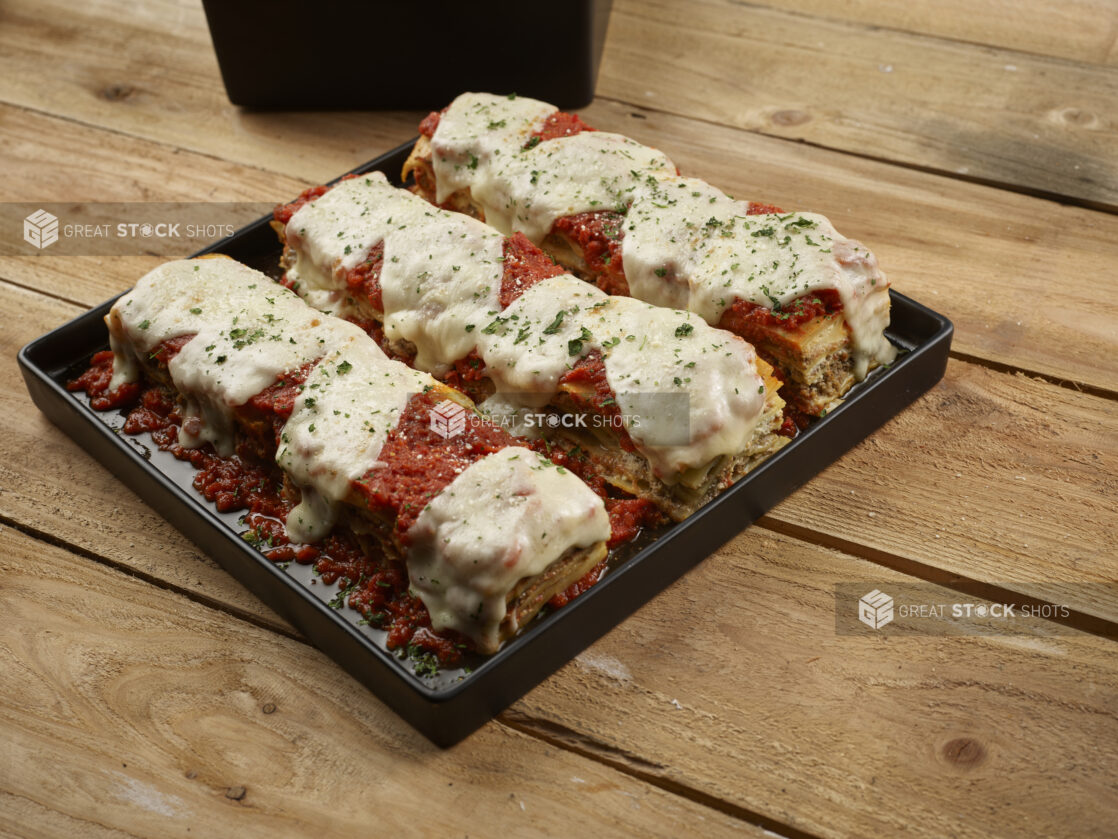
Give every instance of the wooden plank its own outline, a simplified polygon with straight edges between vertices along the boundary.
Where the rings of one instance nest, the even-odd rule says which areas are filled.
[[[1118,519],[1118,406],[1111,402],[1022,376],[1005,374],[953,360],[943,381],[934,390],[772,511],[768,519],[776,525],[839,544],[856,544],[859,553],[887,563],[895,560],[908,569],[913,564],[1058,603],[1118,624],[1118,554],[1115,547]]]
[[[235,108],[227,99],[200,4],[188,1],[153,4],[142,14],[128,0],[99,0],[78,6],[46,0],[18,0],[4,4],[0,40],[0,101],[48,112],[118,132],[134,134],[228,160],[262,167],[314,182],[326,180],[416,135],[418,113],[314,112],[256,113]]]
[[[682,4],[664,0],[618,0],[614,9],[597,88],[599,96],[762,133],[998,184],[1061,196],[1114,210],[1118,205],[1118,136],[1110,129],[1110,117],[1118,108],[1118,70],[949,41],[719,0]],[[1090,17],[1080,24],[1103,33],[1113,28],[1113,20],[1100,27]]]
[[[4,286],[5,301],[0,307],[6,325],[0,336],[0,441],[0,517],[101,557],[135,573],[191,593],[196,598],[220,603],[223,607],[286,632],[294,632],[291,626],[236,582],[209,557],[199,552],[189,541],[51,423],[34,407],[14,360],[21,345],[81,313],[81,309],[31,292]]]
[[[980,4],[957,0],[899,4],[886,0],[844,0],[840,4],[830,0],[751,0],[751,4],[819,18],[840,20],[876,28],[898,29],[909,32],[1094,64],[1114,64],[1118,56],[1115,47],[1118,36],[1118,19],[1114,15],[1114,4],[1106,0],[988,0]],[[728,0],[726,5],[742,5]]]
[[[1106,128],[1118,98],[1118,77],[1114,70],[814,18],[751,5],[716,2],[677,4],[660,0],[628,0],[615,4],[598,86],[599,95],[769,134],[952,173],[1063,195],[1114,208],[1118,188],[1115,136]],[[225,96],[200,7],[174,5],[174,14],[135,15],[121,0],[102,0],[77,9],[34,0],[6,3],[4,27],[0,29],[0,72],[6,81],[0,99],[318,181],[415,134],[416,114],[254,114],[233,109]]]
[[[816,836],[1112,836],[1118,816],[1118,668],[1113,642],[1094,637],[858,637],[835,634],[835,585],[856,582],[883,589],[910,579],[841,554],[753,528],[701,565],[520,702],[503,719],[606,758],[612,756],[665,783],[683,783]]]
[[[738,131],[604,102],[586,110],[588,120],[668,150],[682,168],[737,195],[757,197],[789,207],[818,210],[831,216],[842,231],[862,239],[877,251],[896,288],[949,315],[957,326],[955,350],[973,356],[1118,393],[1118,278],[1111,268],[1118,259],[1118,218],[1036,199],[789,144]],[[0,200],[156,200],[275,201],[294,195],[306,182],[0,105],[0,119],[13,141],[0,150]],[[0,260],[0,277],[91,306],[126,288],[158,261],[142,258],[53,257],[48,252],[38,256]],[[358,162],[353,158],[330,174],[336,174]]]
[[[674,837],[687,834],[764,836],[761,829],[495,723],[450,751],[431,746],[322,655],[311,648],[8,530],[0,554],[0,610],[6,617],[0,632],[0,719],[5,757],[0,763],[0,824],[30,817],[29,831],[70,824],[79,835],[196,836],[356,835],[375,823],[377,833],[444,835],[593,835]]]

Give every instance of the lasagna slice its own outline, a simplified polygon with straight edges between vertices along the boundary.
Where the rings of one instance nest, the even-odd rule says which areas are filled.
[[[409,363],[486,398],[481,406],[502,423],[523,433],[537,432],[591,455],[593,473],[626,494],[651,501],[674,519],[684,518],[786,442],[778,380],[746,341],[685,311],[662,308],[627,297],[611,296],[564,272],[522,235],[506,237],[473,218],[436,208],[410,192],[391,186],[380,172],[341,181],[331,189],[315,188],[296,202],[277,208],[276,225],[284,241],[285,283],[312,304],[361,323],[373,322],[386,348]]]
[[[559,467],[493,425],[479,421],[468,399],[427,375],[387,358],[362,329],[313,309],[262,274],[224,257],[170,262],[150,272],[113,306],[107,318],[113,355],[108,395],[133,387],[142,376],[164,384],[176,395],[181,422],[178,443],[187,450],[209,444],[219,455],[252,449],[275,460],[296,503],[286,517],[286,534],[294,544],[319,542],[339,521],[405,563],[412,591],[427,607],[435,631],[453,629],[470,638],[480,652],[492,653],[551,598],[580,580],[605,558],[611,528],[603,501],[570,471]]]
[[[896,352],[883,333],[889,322],[888,283],[875,258],[862,244],[840,235],[824,216],[735,200],[700,180],[682,177],[666,155],[616,134],[593,130],[578,118],[535,100],[467,92],[440,113],[431,113],[420,126],[421,136],[403,170],[415,178],[415,190],[432,203],[474,215],[505,233],[522,232],[568,269],[612,294],[627,294],[655,305],[690,310],[712,325],[724,327],[749,340],[785,381],[782,394],[795,413],[817,417],[836,405],[848,389],[874,367],[892,362]]]

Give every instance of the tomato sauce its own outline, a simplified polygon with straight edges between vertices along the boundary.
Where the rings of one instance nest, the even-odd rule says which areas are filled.
[[[134,401],[140,394],[140,385],[135,383],[126,383],[111,391],[109,387],[113,372],[113,352],[103,351],[94,355],[91,359],[90,366],[79,376],[65,385],[69,391],[85,391],[90,394],[92,407],[96,410],[105,411],[124,406]]]
[[[784,210],[774,205],[749,201],[747,209],[746,215],[769,214],[784,214]]]
[[[364,260],[359,264],[347,272],[346,277],[347,287],[352,295],[361,297],[369,303],[375,312],[383,314],[383,298],[380,278],[384,261],[384,245],[383,240],[372,247]]]
[[[446,109],[445,108],[440,111],[434,111],[428,114],[420,123],[418,129],[419,133],[430,139],[434,136],[442,116]]]
[[[560,234],[578,246],[589,273],[597,286],[607,294],[629,296],[629,287],[624,273],[622,249],[624,214],[611,210],[580,213],[557,220],[553,226],[553,232]]]
[[[208,445],[188,450],[177,442],[181,419],[173,393],[162,385],[137,385],[107,393],[112,366],[112,352],[96,353],[88,369],[67,385],[70,390],[83,390],[105,410],[131,406],[123,428],[128,434],[150,433],[156,446],[198,469],[191,483],[220,512],[246,511],[243,521],[249,530],[242,536],[272,561],[312,564],[325,585],[339,584],[341,589],[330,605],[340,608],[347,605],[361,613],[365,623],[387,631],[387,647],[419,661],[417,670],[433,674],[437,666],[456,667],[473,644],[467,638],[451,631],[435,634],[430,628],[430,617],[421,601],[408,593],[407,572],[402,561],[388,557],[373,545],[363,544],[347,526],[339,525],[318,545],[291,545],[283,525],[295,502],[285,490],[283,472],[274,464],[274,433],[242,435],[235,454],[222,458]],[[295,397],[313,365],[306,365],[258,394],[241,411],[270,421],[259,426],[260,432],[273,432],[292,411]],[[162,344],[151,356],[170,359],[193,335]]]
[[[538,138],[537,142],[575,135],[583,132],[596,131],[596,129],[583,122],[577,115],[561,111],[557,111],[547,117],[541,127],[532,132],[531,138]]]
[[[499,302],[502,309],[507,307],[529,288],[545,279],[567,273],[519,231],[510,236],[505,238],[503,246],[503,271]]]
[[[305,205],[317,199],[332,189],[333,184],[315,186],[304,190],[294,201],[277,205],[273,211],[273,219],[285,227],[293,215]],[[354,174],[347,174],[338,180],[347,180],[360,175]]]
[[[795,331],[809,321],[841,311],[842,302],[836,289],[823,289],[797,299],[782,308],[769,308],[740,299],[735,300],[724,312],[718,324],[720,328],[728,329],[754,344],[772,340],[771,328]]]
[[[408,544],[407,532],[428,503],[468,466],[482,458],[519,442],[498,426],[480,421],[468,421],[462,433],[446,438],[431,427],[430,412],[444,398],[435,392],[414,395],[401,414],[395,427],[389,434],[379,456],[380,465],[355,482],[354,488],[364,497],[369,509],[395,519],[396,537],[401,544]]]
[[[600,350],[593,350],[581,359],[566,373],[559,380],[560,387],[569,384],[578,388],[567,393],[579,408],[610,418],[610,427],[616,435],[622,448],[630,452],[635,452],[636,448],[627,430],[622,423],[622,415],[613,390],[608,381],[607,373]]]

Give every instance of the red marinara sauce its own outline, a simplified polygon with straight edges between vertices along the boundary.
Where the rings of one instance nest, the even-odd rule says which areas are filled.
[[[566,273],[564,269],[559,266],[538,247],[519,231],[504,239],[503,248],[503,267],[502,282],[498,301],[502,309],[510,305],[529,288],[546,279]]]
[[[554,224],[552,230],[576,244],[581,252],[588,271],[600,289],[610,295],[629,296],[629,287],[624,273],[622,251],[625,215],[612,209],[577,214],[559,219]]]
[[[432,138],[437,129],[442,116],[446,109],[441,109],[443,110],[430,112],[420,123],[418,129],[419,133],[428,138]]]
[[[833,289],[822,289],[799,298],[779,309],[766,307],[740,299],[735,300],[723,313],[718,326],[739,335],[754,344],[774,340],[770,330],[776,328],[794,332],[809,321],[841,311],[843,307],[838,291]]]
[[[581,359],[559,379],[559,385],[579,385],[578,391],[567,391],[578,407],[589,410],[608,419],[611,430],[615,433],[622,448],[626,451],[635,452],[636,448],[622,421],[622,415],[613,390],[608,381],[607,373],[602,355],[599,350],[593,350]]]
[[[596,129],[583,122],[577,115],[560,111],[556,111],[548,116],[540,127],[531,133],[531,138],[537,138],[536,142],[570,136],[585,132],[596,131]]]
[[[363,298],[370,304],[375,312],[383,314],[383,294],[380,280],[384,261],[384,243],[382,240],[372,247],[363,261],[347,272],[346,277],[346,283],[350,293]]]
[[[394,518],[397,539],[404,545],[408,544],[408,531],[428,503],[470,465],[484,457],[520,442],[498,426],[470,417],[462,433],[446,438],[431,428],[431,409],[446,398],[435,390],[412,396],[381,450],[377,467],[355,482],[355,488],[365,499],[370,509]]]
[[[92,408],[99,411],[105,411],[124,406],[134,401],[140,394],[140,385],[135,383],[126,383],[111,391],[109,387],[113,373],[113,352],[103,351],[95,354],[91,359],[90,366],[79,376],[65,385],[68,391],[85,391],[89,394]]]
[[[314,186],[305,190],[293,201],[286,203],[278,204],[273,211],[273,219],[285,227],[293,215],[306,204],[310,203],[328,192],[333,188],[334,184]],[[360,176],[357,174],[347,174],[338,180],[347,180]]]

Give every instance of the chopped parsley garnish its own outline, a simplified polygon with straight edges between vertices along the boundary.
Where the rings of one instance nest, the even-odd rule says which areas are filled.
[[[560,310],[557,314],[554,319],[543,331],[544,334],[556,334],[559,330],[564,319],[566,312],[565,310]]]

